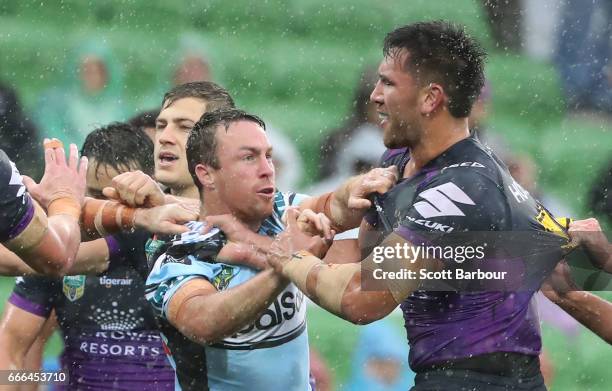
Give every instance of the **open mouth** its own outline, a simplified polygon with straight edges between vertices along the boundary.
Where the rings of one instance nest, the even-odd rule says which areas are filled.
[[[178,156],[175,155],[169,152],[160,152],[158,156],[159,161],[162,163],[171,163],[179,159]]]
[[[268,187],[261,189],[256,193],[264,195],[269,196],[274,194],[274,187]]]

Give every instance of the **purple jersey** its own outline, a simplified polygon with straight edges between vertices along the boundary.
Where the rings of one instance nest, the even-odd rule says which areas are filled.
[[[12,295],[9,300],[14,305],[37,316],[47,317],[55,309],[65,346],[61,359],[62,367],[69,375],[69,389],[98,390],[174,390],[174,371],[167,360],[154,315],[144,296],[144,280],[147,270],[144,254],[144,244],[148,235],[142,232],[131,234],[121,234],[106,238],[110,253],[110,267],[104,274],[85,276],[67,276],[61,279],[35,276],[18,279]]]
[[[378,199],[383,211],[370,211],[365,219],[379,231],[388,235],[393,231],[414,244],[424,236],[443,238],[451,232],[536,232],[547,231],[537,219],[544,211],[531,196],[514,181],[503,164],[474,138],[470,137],[457,143],[427,164],[413,177],[402,180],[387,193]],[[537,356],[541,348],[538,316],[530,304],[536,288],[517,291],[416,291],[401,304],[410,346],[410,365],[416,370],[447,361],[458,360],[493,352],[512,352]],[[381,166],[397,165],[401,173],[409,159],[407,149],[386,151]],[[545,273],[561,258],[552,252],[533,267]],[[525,246],[539,246],[528,242]]]
[[[34,209],[33,202],[26,190],[23,184],[21,175],[15,165],[10,160],[4,151],[0,150],[0,242],[4,242],[14,238],[22,232],[32,220],[34,213]]]

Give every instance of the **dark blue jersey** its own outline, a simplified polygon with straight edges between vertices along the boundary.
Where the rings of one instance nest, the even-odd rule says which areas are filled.
[[[444,361],[461,359],[492,352],[514,352],[537,356],[541,347],[538,318],[530,302],[541,281],[561,257],[561,246],[568,241],[547,231],[554,231],[553,219],[539,203],[512,178],[503,164],[474,138],[470,137],[457,143],[427,164],[411,178],[402,179],[386,194],[378,197],[380,211],[370,210],[365,219],[384,235],[394,232],[414,245],[452,244],[458,249],[457,239],[487,242],[505,261],[512,258],[512,276],[520,275],[519,281],[500,289],[473,289],[474,282],[454,292],[435,290],[421,290],[414,293],[401,304],[405,319],[405,325],[411,346],[410,355],[411,366],[416,369]],[[402,173],[410,157],[406,149],[386,151],[381,166],[396,165]],[[479,262],[483,269],[498,265],[499,258],[488,256]],[[516,241],[521,234],[529,240]],[[527,269],[517,271],[514,264]]]
[[[34,213],[34,205],[23,184],[21,175],[15,165],[10,160],[4,151],[0,150],[0,242],[4,242],[14,238],[22,232],[32,220]]]

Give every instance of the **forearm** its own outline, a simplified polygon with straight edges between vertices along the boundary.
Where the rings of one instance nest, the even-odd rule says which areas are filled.
[[[110,256],[109,248],[105,239],[96,239],[96,240],[80,244],[75,261],[71,268],[65,273],[68,275],[87,275],[103,273],[108,269]]]
[[[249,281],[227,290],[203,296],[195,296],[185,302],[177,315],[179,325],[184,323],[187,327],[179,327],[184,334],[200,343],[209,344],[220,340],[224,337],[233,334],[254,321],[270,304],[282,290],[288,282],[269,269],[261,272]]]
[[[13,252],[9,250],[1,244],[0,246],[0,275],[5,276],[21,276],[35,274],[37,272],[30,267],[18,256]]]
[[[82,211],[81,222],[83,233],[89,240],[105,237],[107,235],[134,228],[136,221],[136,209],[121,204],[115,201],[100,200],[86,197]]]
[[[600,269],[608,273],[612,273],[612,243],[607,242],[607,241],[604,237],[603,240],[596,241],[586,241],[583,245],[588,256],[592,263]]]
[[[570,315],[603,339],[612,345],[612,303],[609,302],[589,292],[579,291],[570,291],[557,297],[554,302]]]

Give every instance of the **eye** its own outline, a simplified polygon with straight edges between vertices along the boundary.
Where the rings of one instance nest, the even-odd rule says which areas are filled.
[[[255,159],[254,155],[250,154],[243,156],[243,160],[248,161],[253,161]]]

